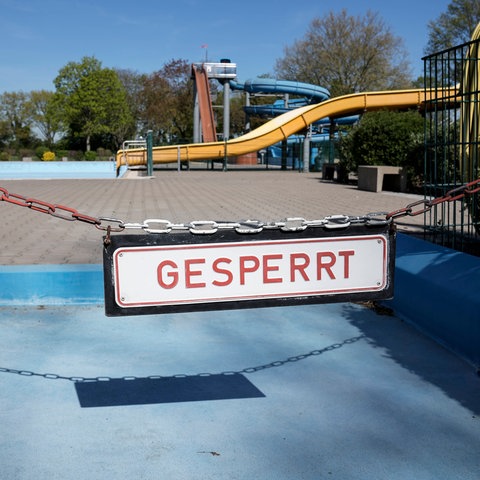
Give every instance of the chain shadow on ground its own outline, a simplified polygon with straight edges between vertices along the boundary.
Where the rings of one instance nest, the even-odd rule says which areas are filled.
[[[74,383],[79,403],[82,408],[170,403],[266,397],[245,375],[272,368],[277,368],[329,352],[357,342],[365,338],[363,334],[330,345],[326,347],[265,364],[249,367],[236,371],[228,371],[217,373],[201,373],[194,375],[185,375],[136,377],[132,376],[118,378],[104,377],[89,378],[83,377],[70,377],[49,373],[44,374],[26,370],[22,370],[0,367],[0,372],[16,374],[23,376],[34,376],[52,380],[66,380]]]
[[[270,368],[276,368],[329,352],[364,339],[372,346],[384,350],[386,355],[402,367],[439,388],[449,397],[457,401],[476,416],[480,415],[480,397],[479,380],[474,371],[463,361],[435,342],[394,316],[390,310],[377,304],[365,304],[368,308],[358,308],[358,305],[344,303],[344,316],[361,334],[317,350],[237,371],[214,373],[200,373],[196,375],[177,375],[166,377],[162,376],[84,379],[72,377],[80,403],[82,407],[119,406],[124,405],[200,401],[241,398],[257,398],[266,396],[244,376]],[[378,314],[372,317],[371,308]]]
[[[363,308],[351,303],[344,303],[342,316],[361,334],[322,348],[261,365],[254,366],[235,371],[200,373],[193,375],[182,374],[169,376],[152,375],[147,377],[124,376],[119,378],[103,377],[70,377],[49,373],[39,373],[31,371],[0,367],[0,373],[9,373],[24,376],[35,376],[53,380],[66,380],[74,383],[81,408],[93,407],[218,400],[222,399],[259,398],[266,396],[246,376],[262,370],[280,367],[326,353],[364,339],[374,348],[382,349],[383,354],[407,370],[440,389],[450,398],[456,401],[470,411],[476,416],[480,416],[480,396],[479,379],[474,370],[461,359],[395,316],[393,312],[374,303]]]

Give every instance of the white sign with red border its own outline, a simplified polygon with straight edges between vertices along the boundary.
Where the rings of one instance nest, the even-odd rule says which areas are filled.
[[[119,307],[124,308],[237,301],[368,292],[377,292],[385,289],[388,278],[388,238],[383,235],[366,235],[320,238],[311,238],[194,244],[120,247],[113,252],[114,298]]]

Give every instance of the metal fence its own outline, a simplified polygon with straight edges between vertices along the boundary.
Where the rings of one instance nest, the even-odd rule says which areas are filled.
[[[480,41],[473,41],[424,57],[425,99],[425,132],[424,193],[427,198],[438,197],[453,189],[464,185],[479,178],[480,171],[479,152],[480,128],[480,66],[479,59]],[[460,201],[447,202],[439,204],[425,215],[425,237],[432,242],[470,253],[480,255],[480,197],[477,193]],[[447,89],[449,93],[445,95]]]

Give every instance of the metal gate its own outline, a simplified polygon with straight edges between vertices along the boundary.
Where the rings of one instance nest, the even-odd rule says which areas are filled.
[[[479,27],[471,42],[424,57],[424,73],[426,98],[425,113],[425,138],[424,191],[426,198],[438,197],[453,189],[460,188],[480,177],[479,155],[480,121],[479,88],[480,84],[479,60],[480,39]],[[442,203],[425,214],[425,236],[427,240],[465,252],[480,255],[480,215],[479,194],[476,193],[461,200]],[[452,96],[446,102],[444,91],[448,88],[452,89]]]

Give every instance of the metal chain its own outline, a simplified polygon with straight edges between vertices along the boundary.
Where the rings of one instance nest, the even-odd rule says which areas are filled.
[[[110,233],[138,229],[149,234],[165,234],[177,231],[188,231],[193,234],[213,234],[220,230],[234,230],[238,233],[247,234],[269,229],[278,229],[291,232],[304,230],[309,227],[323,227],[328,229],[343,228],[355,223],[361,223],[369,225],[388,224],[389,220],[385,218],[385,214],[374,213],[363,216],[331,215],[322,219],[310,220],[300,217],[296,217],[274,222],[265,222],[258,220],[244,220],[237,222],[224,222],[208,220],[198,220],[187,223],[174,223],[164,219],[147,219],[140,223],[127,223],[120,219],[108,217],[102,217],[98,218],[83,214],[73,208],[40,200],[14,193],[10,193],[7,189],[0,187],[0,200],[69,221],[79,221],[94,225],[99,229]]]
[[[478,179],[450,190],[445,194],[443,196],[434,198],[429,200],[425,199],[414,202],[401,209],[392,212],[386,215],[385,219],[393,219],[404,216],[416,216],[428,212],[435,206],[443,203],[455,201],[467,198],[480,191],[480,179]]]
[[[0,187],[0,200],[69,221],[78,221],[94,225],[97,229],[111,233],[137,229],[149,234],[165,234],[177,231],[188,231],[193,234],[213,234],[220,230],[234,230],[238,233],[246,234],[255,233],[269,229],[278,229],[289,232],[300,231],[313,227],[322,227],[328,229],[344,228],[353,224],[376,225],[383,225],[391,223],[397,218],[405,216],[416,216],[430,211],[433,207],[442,203],[456,201],[472,195],[480,191],[480,178],[449,191],[443,196],[431,199],[424,199],[411,203],[400,209],[390,212],[381,212],[369,213],[362,216],[334,215],[315,220],[308,220],[302,217],[287,218],[281,221],[265,222],[258,220],[244,220],[237,222],[226,222],[207,220],[198,220],[185,223],[174,223],[164,219],[147,219],[140,223],[127,223],[120,219],[108,217],[95,217],[83,214],[73,208],[40,200],[14,193],[10,193],[6,188]]]
[[[278,367],[306,359],[310,357],[322,355],[324,353],[335,350],[347,345],[355,343],[367,337],[363,333],[361,335],[346,339],[342,341],[317,350],[313,350],[307,353],[292,356],[282,360],[278,360],[268,363],[251,367],[247,367],[237,371],[226,371],[218,373],[198,373],[197,376],[245,374],[249,374],[264,370],[271,368]],[[0,373],[9,373],[24,376],[32,376],[41,377],[51,380],[65,380],[73,382],[95,382],[115,380],[134,380],[140,378],[156,379],[176,377],[177,378],[194,376],[196,375],[176,374],[168,376],[162,375],[150,375],[147,377],[125,376],[118,378],[106,377],[108,376],[96,377],[66,376],[50,373],[39,373],[27,370],[22,370],[0,367]]]

